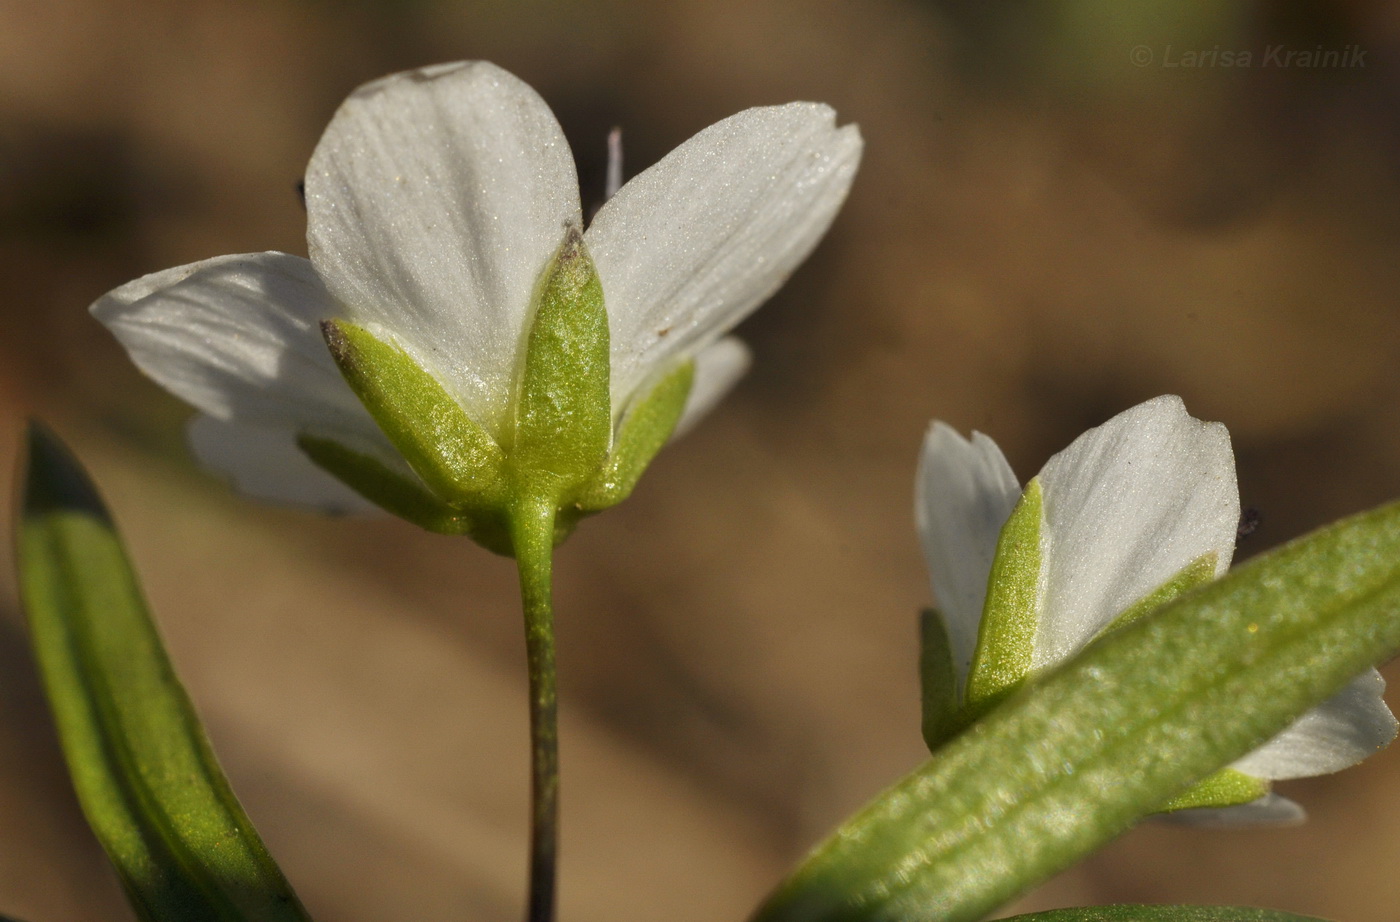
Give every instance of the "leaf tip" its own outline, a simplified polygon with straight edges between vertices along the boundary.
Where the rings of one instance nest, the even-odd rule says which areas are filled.
[[[28,423],[26,440],[27,446],[23,483],[23,508],[26,516],[68,511],[92,516],[109,521],[106,508],[86,472],[76,458],[57,435],[42,422],[32,419]]]

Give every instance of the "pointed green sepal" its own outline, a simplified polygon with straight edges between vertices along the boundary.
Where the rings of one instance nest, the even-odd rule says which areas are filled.
[[[146,922],[244,922],[307,922],[307,915],[237,801],[212,752],[189,699],[172,668],[114,524],[84,471],[56,439],[34,426],[30,431],[27,481],[18,537],[18,570],[35,656],[73,784],[86,818],[119,875],[138,918]]]
[[[968,678],[965,699],[965,721],[985,712],[1021,685],[1030,674],[1035,637],[1038,627],[1041,556],[1040,539],[1043,520],[1043,500],[1039,478],[1032,480],[1001,530],[989,578],[987,594],[976,647]]]
[[[323,321],[322,334],[345,379],[383,431],[428,488],[442,500],[453,505],[489,505],[501,489],[503,452],[486,430],[472,420],[441,383],[398,346],[378,339],[366,329],[342,320]]]
[[[1130,606],[1120,614],[1104,629],[1097,636],[1101,637],[1136,621],[1188,591],[1199,587],[1215,579],[1218,556],[1213,552],[1208,552],[1195,559],[1161,586]]]
[[[602,471],[586,486],[578,503],[579,510],[586,513],[600,511],[615,505],[629,496],[643,473],[657,454],[671,437],[683,413],[693,385],[695,370],[693,360],[685,360],[666,374],[625,412],[614,444]]]
[[[1227,767],[1209,776],[1186,791],[1167,802],[1158,812],[1165,813],[1186,809],[1203,808],[1216,808],[1243,805],[1267,795],[1271,789],[1270,783]]]
[[[942,614],[932,608],[921,612],[920,623],[921,652],[919,660],[922,709],[922,732],[925,743],[932,753],[958,730],[957,677],[949,635]]]
[[[602,288],[578,227],[571,226],[558,253],[541,280],[533,322],[528,336],[516,412],[516,429],[508,463],[520,484],[512,489],[519,494],[554,496],[561,505],[575,503],[579,489],[594,478],[607,457],[611,441],[610,362],[609,329]]]
[[[375,457],[349,448],[334,440],[303,434],[297,437],[298,448],[315,464],[344,483],[361,496],[393,515],[433,532],[448,535],[461,535],[471,532],[471,520],[459,510],[447,505],[411,476],[394,470]]]

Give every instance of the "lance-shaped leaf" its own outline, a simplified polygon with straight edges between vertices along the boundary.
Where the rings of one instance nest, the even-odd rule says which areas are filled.
[[[1120,905],[1092,907],[1071,908],[1014,916],[1000,922],[1326,922],[1318,918],[1258,908],[1220,906]]]
[[[19,572],[36,658],[76,792],[91,827],[116,868],[138,917],[149,922],[188,922],[192,920],[304,922],[308,917],[231,791],[147,613],[139,586],[113,525],[95,491],[76,461],[52,437],[35,427],[30,431],[27,481],[19,533]]]
[[[1099,641],[1040,681],[1030,684],[942,748],[934,759],[891,788],[819,846],[757,913],[757,922],[894,922],[970,922],[1096,849],[1194,783],[1268,740],[1367,668],[1400,650],[1400,503],[1332,525],[1255,560]]]

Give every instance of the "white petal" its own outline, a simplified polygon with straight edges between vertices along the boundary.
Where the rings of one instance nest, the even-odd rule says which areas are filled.
[[[692,387],[683,412],[671,438],[678,438],[689,431],[720,402],[747,372],[752,362],[751,352],[743,342],[735,337],[727,337],[707,347],[694,357],[695,371]]]
[[[1266,744],[1232,765],[1234,769],[1257,778],[1274,780],[1328,774],[1352,766],[1386,746],[1397,736],[1397,722],[1383,701],[1384,680],[1373,668],[1347,685],[1341,692],[1311,711]]]
[[[344,316],[394,338],[449,388],[477,422],[498,434],[507,407],[534,287],[564,239],[566,225],[581,223],[577,178],[571,153],[555,118],[541,98],[523,82],[488,62],[449,64],[391,76],[362,87],[341,105],[313,153],[306,178],[310,258],[344,308]]]
[[[228,477],[239,490],[249,496],[278,503],[310,506],[331,513],[355,513],[374,512],[377,508],[311,462],[295,444],[295,433],[288,429],[227,422],[200,414],[188,425],[187,436],[193,453],[203,465]]]
[[[1163,815],[1157,818],[1170,823],[1207,828],[1234,828],[1250,826],[1272,826],[1277,827],[1298,825],[1306,819],[1306,813],[1298,804],[1277,794],[1269,793],[1254,801],[1231,807],[1186,809]]]
[[[1178,396],[1164,396],[1143,403],[1090,430],[1049,461],[1039,476],[1044,491],[1045,527],[1042,533],[1043,593],[1041,619],[1032,659],[1035,669],[1056,663],[1078,650],[1128,606],[1154,590],[1203,554],[1215,553],[1217,576],[1229,566],[1239,521],[1239,503],[1232,450],[1225,426],[1190,418]]]
[[[807,102],[782,106],[749,109],[709,127],[626,184],[603,206],[586,233],[586,241],[597,266],[610,318],[614,407],[621,408],[634,389],[669,357],[690,352],[721,336],[769,297],[810,252],[834,218],[850,187],[863,145],[855,125],[836,129],[831,108]]]
[[[998,536],[1021,495],[1021,487],[998,446],[989,437],[974,431],[971,442],[942,422],[934,422],[925,437],[916,480],[915,516],[938,605],[948,629],[959,684],[965,681],[975,647]]]
[[[277,252],[222,257],[149,275],[114,290],[94,304],[91,312],[112,331],[144,373],[205,413],[221,419],[315,431],[327,435],[355,433],[367,439],[379,436],[377,427],[346,384],[330,356],[319,330],[319,320],[333,315],[336,309],[309,261]]]

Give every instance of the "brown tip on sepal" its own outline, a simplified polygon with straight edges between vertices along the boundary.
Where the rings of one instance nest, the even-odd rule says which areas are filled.
[[[565,225],[565,237],[559,251],[558,258],[559,262],[565,264],[571,263],[579,258],[583,254],[584,246],[584,238],[580,227],[576,222],[570,221]]]
[[[355,350],[345,332],[338,321],[334,319],[321,320],[319,325],[323,337],[333,357],[337,363],[343,365],[352,359]]]

